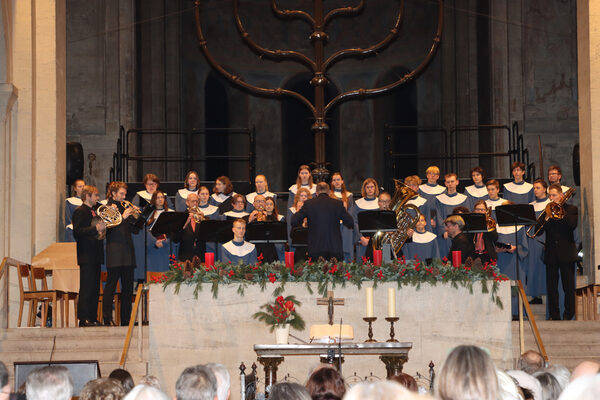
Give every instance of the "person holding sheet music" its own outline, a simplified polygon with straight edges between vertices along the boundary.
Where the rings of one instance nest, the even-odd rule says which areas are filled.
[[[83,179],[76,179],[72,185],[72,197],[67,198],[65,201],[64,222],[65,226],[65,231],[64,242],[76,242],[73,233],[72,217],[75,210],[77,208],[83,204],[81,196],[85,183]]]
[[[168,212],[172,211],[168,206],[165,193],[158,189],[153,195],[151,199],[151,204],[156,208],[145,223],[146,245],[146,259],[147,271],[158,272],[162,272],[169,269],[169,257],[172,253],[171,248],[171,240],[165,235],[154,236],[151,231],[159,216],[164,212]],[[140,265],[144,265],[138,262],[138,270]]]
[[[241,263],[246,264],[253,264],[257,262],[257,251],[255,245],[244,240],[247,222],[243,219],[238,219],[233,222],[232,232],[233,230],[234,238],[221,246],[221,261],[225,263],[237,264]]]
[[[187,198],[190,193],[198,193],[199,187],[199,176],[197,172],[192,170],[187,173],[184,182],[184,188],[178,190],[176,194],[175,201],[175,211],[184,212],[187,208],[187,203],[186,205]]]
[[[91,186],[83,186],[81,193],[82,204],[73,213],[73,233],[77,243],[77,260],[80,270],[80,286],[77,311],[77,317],[80,321],[78,325],[82,327],[99,325],[97,318],[97,311],[101,270],[101,265],[104,261],[104,250],[103,241],[97,239],[98,234],[106,229],[106,224],[100,220],[94,223],[93,219],[96,215],[94,209],[99,198],[98,188]]]

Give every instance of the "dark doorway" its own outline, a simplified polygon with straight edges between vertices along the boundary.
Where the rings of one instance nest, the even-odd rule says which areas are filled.
[[[390,93],[375,100],[375,123],[378,133],[376,137],[376,156],[380,161],[380,168],[384,169],[383,184],[387,190],[393,190],[393,183],[391,178],[403,178],[410,175],[418,175],[419,169],[419,164],[415,158],[411,158],[411,155],[417,155],[419,151],[418,116],[417,92],[415,81],[411,80]],[[409,72],[405,67],[395,67],[381,77],[377,83],[378,87],[394,82]],[[387,165],[383,165],[384,159],[390,152],[396,154],[402,154],[407,156],[385,160]]]
[[[283,168],[284,189],[295,183],[298,167],[303,164],[309,164],[315,160],[314,136],[311,130],[314,119],[307,107],[296,99],[286,98],[282,100],[282,124],[284,157]],[[329,126],[329,130],[326,135],[326,161],[330,163],[328,168],[331,172],[339,170],[339,111],[335,109],[329,113],[326,121]],[[283,88],[300,93],[307,98],[310,102],[314,102],[314,89],[310,82],[312,77],[308,72],[293,77]],[[325,89],[325,104],[339,93],[337,89],[331,82]]]
[[[229,108],[227,92],[226,88],[222,80],[211,72],[206,79],[204,101],[205,107],[205,126],[207,129],[207,134],[204,138],[204,146],[196,147],[192,148],[206,148],[205,152],[206,156],[225,156],[229,154],[228,136],[224,132],[212,131],[209,128],[218,128],[229,127]],[[205,175],[204,180],[214,180],[219,176],[224,175],[229,176],[229,162],[225,159],[218,159],[206,162]],[[203,140],[201,136],[197,140]]]

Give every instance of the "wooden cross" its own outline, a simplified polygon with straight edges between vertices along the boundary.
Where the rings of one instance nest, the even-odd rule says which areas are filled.
[[[344,299],[340,298],[333,298],[334,294],[333,291],[327,291],[327,296],[329,297],[317,299],[317,305],[328,305],[328,310],[329,324],[333,326],[334,305],[344,305]]]

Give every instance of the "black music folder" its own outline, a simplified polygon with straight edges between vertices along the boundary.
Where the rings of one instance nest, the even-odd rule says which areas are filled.
[[[183,227],[187,219],[189,214],[186,212],[164,212],[159,215],[150,232],[156,237],[157,237],[163,234],[169,234],[180,231]]]
[[[398,229],[397,225],[395,212],[390,210],[371,210],[358,213],[359,232],[363,233],[390,232],[394,232]]]
[[[246,229],[245,240],[252,243],[287,243],[287,224],[284,222],[260,222],[252,222],[246,225]]]

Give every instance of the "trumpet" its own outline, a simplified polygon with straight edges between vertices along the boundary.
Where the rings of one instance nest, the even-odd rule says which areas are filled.
[[[263,208],[261,207],[260,207],[256,209],[257,212],[256,217],[256,221],[258,222],[262,222],[266,221],[267,217],[267,215]]]
[[[492,231],[496,230],[496,221],[491,217],[492,207],[488,207],[485,214],[486,221],[487,227],[488,232],[492,232]]]
[[[192,206],[194,207],[189,207],[187,210],[188,213],[191,214],[193,219],[195,223],[199,223],[203,221],[208,219],[200,209],[198,206]]]
[[[138,219],[141,214],[142,211],[136,206],[131,203],[130,201],[124,200],[120,203],[125,210],[129,208],[132,208],[133,211],[132,216],[136,219]]]
[[[551,202],[547,204],[544,210],[540,215],[537,220],[535,225],[531,225],[528,229],[526,233],[529,238],[534,238],[539,235],[543,228],[546,222],[550,219],[554,219],[559,220],[564,218],[565,216],[564,204],[569,198],[573,196],[575,192],[575,188],[571,188],[563,194],[563,198],[558,202]],[[530,232],[533,230],[533,233]]]

